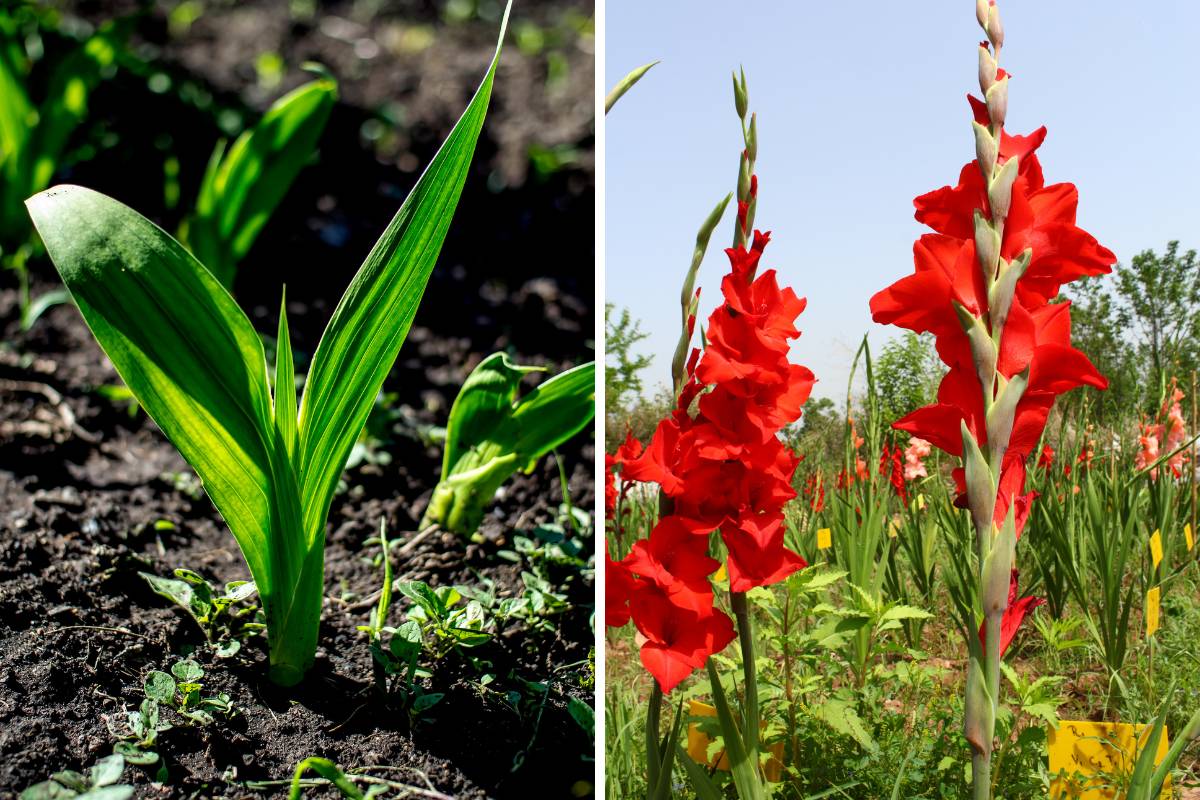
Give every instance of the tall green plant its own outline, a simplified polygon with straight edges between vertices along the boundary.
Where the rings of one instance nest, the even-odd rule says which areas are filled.
[[[174,239],[135,211],[105,196],[80,187],[60,186],[29,199],[28,208],[54,262],[89,327],[141,405],[194,468],[237,541],[261,595],[267,622],[272,680],[286,686],[298,682],[313,662],[322,603],[325,526],[337,480],[411,325],[459,199],[487,109],[500,52],[499,42],[492,63],[467,109],[351,282],[317,346],[298,412],[286,314],[281,308],[274,397],[270,392],[263,346],[254,328],[220,281]],[[499,32],[502,43],[507,10]]]

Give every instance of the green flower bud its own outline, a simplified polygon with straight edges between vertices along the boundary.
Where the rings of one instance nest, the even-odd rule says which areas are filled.
[[[735,103],[735,108],[739,118],[744,119],[748,109],[748,99],[744,83],[739,83],[738,74],[732,74]],[[744,82],[744,71],[742,77]]]
[[[986,280],[989,284],[996,273],[1001,245],[1001,237],[992,225],[978,209],[974,213],[975,241],[977,256]]]
[[[963,446],[963,459],[968,505],[976,531],[981,536],[990,533],[995,504],[997,484],[990,468],[975,438],[971,433],[964,420],[960,424]],[[985,538],[981,541],[985,546],[990,539]]]
[[[1011,263],[1005,262],[1001,263],[997,279],[989,290],[989,309],[992,325],[993,337],[998,340],[1005,325],[1015,291],[1016,283],[1023,274],[1031,260],[1032,250],[1028,248]]]
[[[756,162],[757,150],[757,140],[756,113],[752,113],[746,143],[750,163]]]
[[[979,47],[978,70],[979,84],[982,92],[986,93],[995,82],[997,71],[997,63],[988,48],[982,45]]]
[[[996,346],[982,320],[956,301],[952,302],[962,327],[967,336],[982,389],[987,393],[992,392],[992,382],[994,378],[998,354]]]
[[[966,689],[964,713],[964,736],[974,751],[981,754],[990,754],[993,746],[992,739],[994,733],[995,709],[988,687],[983,666],[978,657],[972,657],[969,662]]]
[[[750,187],[750,174],[747,153],[743,152],[740,157],[738,181],[737,186],[737,196],[740,201],[744,201],[748,198]]]
[[[1003,127],[1005,121],[1007,108],[1007,96],[1008,76],[996,81],[985,93],[987,107],[991,123],[998,128]]]
[[[992,5],[989,9],[986,28],[987,34],[994,47],[998,49],[1002,47],[1004,42],[1004,33],[1000,18],[999,11],[997,6]]]
[[[1015,503],[1010,503],[1005,520],[992,542],[992,546],[984,560],[982,567],[983,592],[981,600],[985,616],[1002,615],[1008,603],[1008,593],[1016,541],[1015,526]]]
[[[712,234],[726,210],[728,204],[732,198],[732,194],[727,194],[713,209],[703,222],[696,236],[692,260],[686,274],[681,293],[681,305],[683,309],[683,322],[686,323],[689,312],[689,306],[694,302],[695,282],[699,268],[706,252]]]
[[[987,127],[973,121],[972,126],[975,138],[975,144],[978,164],[985,180],[990,180],[998,155],[998,148],[996,140],[991,134]]]
[[[1023,372],[1015,376],[999,391],[995,400],[988,412],[986,422],[988,439],[992,455],[993,467],[999,469],[1010,440],[1015,417],[1016,408],[1027,387],[1028,381],[1028,368]]]
[[[1011,203],[1012,188],[1019,169],[1018,158],[1014,156],[1007,160],[990,183],[988,187],[988,198],[994,220],[1001,220],[1007,217]]]

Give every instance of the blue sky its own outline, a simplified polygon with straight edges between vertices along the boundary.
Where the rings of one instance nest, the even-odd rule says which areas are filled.
[[[665,384],[678,329],[678,294],[697,228],[712,206],[733,187],[741,138],[732,102],[730,70],[744,64],[759,125],[759,226],[774,233],[764,262],[810,301],[792,357],[818,374],[817,395],[844,399],[851,358],[864,332],[876,350],[897,332],[870,321],[869,296],[912,270],[912,241],[924,231],[912,218],[912,197],[956,180],[960,167],[974,156],[966,92],[976,92],[976,43],[982,38],[970,0],[916,2],[614,2],[606,5],[606,86],[643,62],[663,60],[617,104],[606,119],[606,300],[630,309],[650,335],[642,349],[655,357],[646,383]],[[1021,134],[1045,124],[1050,135],[1039,153],[1048,182],[1073,181],[1081,194],[1078,222],[1126,262],[1133,254],[1179,238],[1185,248],[1200,247],[1200,107],[1193,94],[1195,16],[1182,1],[1153,3],[999,0],[1007,38],[1000,63],[1012,74],[1007,130]],[[728,216],[716,233],[700,274],[705,319],[717,299],[733,222]]]

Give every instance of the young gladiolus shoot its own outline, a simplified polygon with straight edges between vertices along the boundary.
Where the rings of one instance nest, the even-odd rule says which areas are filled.
[[[77,186],[57,186],[27,201],[32,220],[80,313],[139,403],[192,466],[238,543],[262,600],[268,636],[271,680],[286,686],[300,682],[313,662],[323,600],[326,521],[340,474],[411,326],[464,185],[489,102],[500,53],[499,43],[484,79],[458,122],[355,276],[329,322],[312,359],[299,407],[286,311],[281,303],[274,381],[270,381],[262,341],[227,289],[236,257],[258,229],[255,223],[240,226],[241,235],[228,245],[216,238],[212,247],[225,253],[215,273],[164,231],[133,210],[102,194]],[[250,198],[240,205],[230,200],[232,173],[247,166],[256,138],[250,135],[239,142],[207,184],[189,234],[198,246],[208,206],[221,198],[221,208],[247,211],[278,201],[278,197]],[[299,94],[325,108],[331,87],[320,82]]]

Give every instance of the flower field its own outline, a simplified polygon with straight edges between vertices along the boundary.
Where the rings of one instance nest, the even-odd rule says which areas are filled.
[[[1197,547],[1197,408],[1195,360],[1156,358],[1132,379],[1125,360],[1098,335],[1118,314],[1098,299],[1125,296],[1156,257],[1148,252],[1127,266],[1076,221],[1078,191],[1038,158],[1047,128],[1020,135],[1007,131],[1010,75],[1000,64],[1006,37],[997,3],[979,0],[978,91],[962,112],[974,135],[974,155],[950,184],[915,198],[916,219],[927,229],[913,245],[913,272],[863,297],[875,322],[908,331],[877,353],[862,339],[843,405],[810,399],[815,375],[803,365],[803,271],[772,262],[768,243],[788,232],[758,201],[758,122],[745,73],[733,75],[733,101],[743,137],[736,189],[702,225],[680,298],[680,339],[671,364],[671,388],[660,402],[620,400],[642,367],[622,352],[610,366],[606,503],[606,789],[608,797],[1117,798],[1187,797],[1200,790],[1200,551]],[[707,320],[697,320],[697,268],[728,205],[735,220],[718,306]],[[609,341],[626,347],[639,336],[635,322],[609,314]],[[1165,261],[1191,276],[1193,253],[1178,260],[1172,243]],[[610,97],[637,90],[644,68]],[[758,218],[780,224],[772,234],[755,227]],[[1195,352],[1194,326],[1183,349]]]

